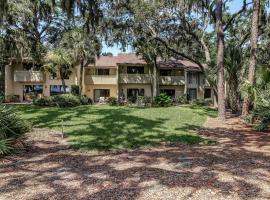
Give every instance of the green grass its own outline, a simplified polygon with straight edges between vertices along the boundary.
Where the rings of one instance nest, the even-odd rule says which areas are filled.
[[[209,108],[193,108],[189,106],[161,108],[147,108],[143,109],[137,108],[104,106],[95,105],[93,106],[82,106],[74,108],[60,109],[62,108],[43,108],[32,106],[19,106],[18,111],[21,116],[32,123],[34,127],[41,128],[47,128],[61,130],[61,123],[63,119],[64,125],[64,132],[68,135],[68,139],[72,147],[78,148],[84,150],[102,150],[125,149],[135,148],[143,146],[150,146],[159,144],[162,142],[180,142],[189,144],[208,143],[211,141],[195,134],[195,130],[201,127],[208,117],[216,117],[216,112]]]

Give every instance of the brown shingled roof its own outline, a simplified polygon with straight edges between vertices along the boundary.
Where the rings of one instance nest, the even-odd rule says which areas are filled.
[[[148,63],[140,56],[138,56],[134,53],[128,53],[126,54],[122,53],[124,54],[119,54],[116,56],[101,56],[97,59],[95,64],[90,64],[89,67],[95,67],[102,68],[106,67],[106,68],[110,67],[115,68],[119,65],[124,64],[133,64],[144,65]],[[181,68],[185,69],[190,70],[200,71],[200,67],[196,64],[187,60],[180,60],[170,59],[172,60],[162,61],[158,61],[158,65],[162,68]]]

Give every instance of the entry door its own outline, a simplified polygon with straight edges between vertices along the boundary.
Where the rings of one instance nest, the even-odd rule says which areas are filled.
[[[110,97],[110,90],[108,89],[95,89],[94,92],[94,100],[95,102],[99,102],[100,100],[100,98],[105,98]]]
[[[188,96],[189,100],[192,100],[197,99],[197,89],[188,89]]]

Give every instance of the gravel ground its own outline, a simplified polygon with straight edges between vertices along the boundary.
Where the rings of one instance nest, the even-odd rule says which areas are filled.
[[[23,199],[68,199],[129,200],[161,200],[194,199],[203,200],[228,199],[233,200],[270,199],[270,133],[260,133],[254,132],[237,118],[230,118],[226,124],[222,126],[214,119],[209,120],[199,132],[199,134],[215,138],[219,143],[207,146],[167,145],[162,145],[157,148],[132,150],[134,151],[99,153],[84,153],[69,149],[59,133],[42,129],[36,129],[31,135],[31,140],[26,140],[27,147],[25,152],[15,156],[11,156],[0,161],[0,199],[16,200]]]

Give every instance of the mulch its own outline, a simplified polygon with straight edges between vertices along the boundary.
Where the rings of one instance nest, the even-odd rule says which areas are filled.
[[[213,200],[218,199],[249,200],[270,199],[270,133],[262,133],[253,131],[251,127],[247,126],[236,117],[231,117],[224,125],[215,119],[211,119],[199,130],[198,134],[215,139],[217,143],[210,145],[167,145],[163,144],[154,148],[115,152],[93,153],[80,152],[69,148],[59,132],[45,129],[35,129],[30,138],[24,141],[26,145],[23,152],[17,155],[7,157],[0,161],[0,199],[23,199],[55,199],[63,200],[67,199],[128,200],[151,200],[184,199]]]

